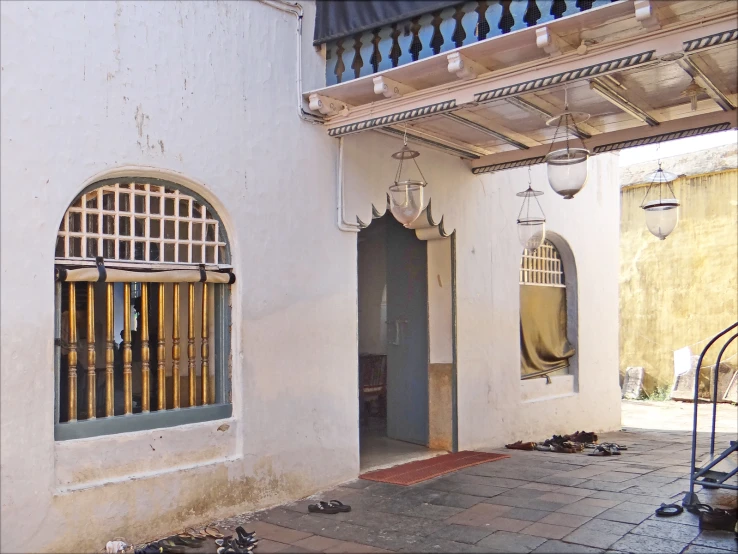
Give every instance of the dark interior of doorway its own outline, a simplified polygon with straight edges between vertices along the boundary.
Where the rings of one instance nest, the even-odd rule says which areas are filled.
[[[428,448],[428,378],[427,243],[416,238],[415,232],[402,226],[388,213],[358,234],[359,356],[359,391],[360,451],[362,471],[395,464],[432,455]]]

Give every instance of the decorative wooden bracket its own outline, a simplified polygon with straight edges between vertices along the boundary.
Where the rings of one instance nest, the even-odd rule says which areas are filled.
[[[374,91],[377,95],[381,94],[388,98],[398,98],[415,90],[413,88],[383,76],[373,77]]]
[[[655,13],[650,0],[637,0],[634,2],[635,14],[636,20],[640,22],[641,26],[648,31],[652,31],[660,29],[661,25]]]
[[[447,55],[448,65],[448,71],[451,73],[455,73],[458,78],[464,80],[468,80],[476,78],[479,75],[488,72],[487,68],[478,63],[471,60],[465,56],[457,52]]]
[[[547,26],[544,26],[536,29],[536,43],[538,47],[542,49],[552,57],[558,56],[562,54],[562,43],[556,34],[550,32]]]
[[[309,95],[309,108],[314,111],[317,111],[326,116],[343,115],[348,115],[349,110],[347,105],[335,99],[315,93]]]

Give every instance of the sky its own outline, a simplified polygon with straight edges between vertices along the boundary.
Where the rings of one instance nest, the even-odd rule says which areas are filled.
[[[620,167],[638,163],[645,162],[659,159],[712,148],[729,144],[738,144],[738,130],[731,130],[666,142],[659,144],[630,148],[620,151],[619,161]]]

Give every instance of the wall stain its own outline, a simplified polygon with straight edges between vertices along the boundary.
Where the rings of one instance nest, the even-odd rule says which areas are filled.
[[[144,113],[142,109],[142,105],[140,104],[136,107],[136,112],[134,116],[134,120],[136,121],[136,125],[138,132],[139,137],[142,138],[143,136],[143,129],[145,121],[149,120],[149,116]]]
[[[49,515],[55,522],[47,524],[62,530],[59,534],[45,537],[48,542],[33,545],[34,551],[53,552],[97,552],[104,541],[123,534],[130,543],[153,540],[172,530],[207,523],[219,518],[252,511],[311,494],[326,484],[313,482],[309,475],[301,472],[276,473],[269,456],[258,461],[248,475],[232,476],[231,471],[237,469],[231,464],[224,464],[205,472],[196,470],[182,472],[165,484],[160,478],[136,480],[55,496]],[[86,515],[96,513],[99,520],[98,533],[90,532]],[[176,488],[178,492],[173,498],[172,491]]]

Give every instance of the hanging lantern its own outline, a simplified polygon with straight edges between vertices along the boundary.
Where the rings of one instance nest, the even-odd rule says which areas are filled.
[[[550,185],[555,192],[567,199],[571,199],[585,186],[588,176],[588,159],[590,153],[582,141],[582,148],[570,147],[570,136],[581,137],[582,133],[576,125],[589,120],[589,114],[569,111],[567,93],[565,89],[565,111],[559,115],[548,120],[546,124],[550,126],[556,125],[556,129],[549,152],[546,156],[545,160],[547,164],[548,178]],[[567,146],[563,149],[551,151],[563,126]]]
[[[420,155],[418,151],[410,149],[407,145],[407,139],[405,135],[403,148],[391,156],[399,162],[394,182],[389,188],[390,209],[395,218],[406,227],[418,218],[423,209],[424,197],[424,188],[427,183],[415,159]],[[406,175],[404,179],[402,175],[404,161],[412,159],[421,179],[411,179]]]
[[[524,198],[517,220],[519,242],[522,246],[530,252],[535,250],[545,241],[545,215],[536,197],[542,195],[544,192],[532,189],[530,181],[530,166],[529,169],[529,187],[524,191],[517,193],[516,196]],[[531,199],[535,200],[537,208],[531,215]]]
[[[676,227],[678,222],[678,213],[679,203],[674,194],[671,183],[677,178],[675,174],[662,170],[660,162],[658,170],[648,176],[649,185],[640,208],[645,210],[647,228],[656,237],[663,241]],[[648,201],[650,190],[658,185],[658,197]],[[664,197],[663,187],[669,191],[671,197]]]
[[[707,91],[696,83],[694,79],[692,79],[690,84],[681,94],[681,96],[685,96],[689,98],[691,106],[691,111],[697,111],[697,97],[701,94],[705,94]]]

